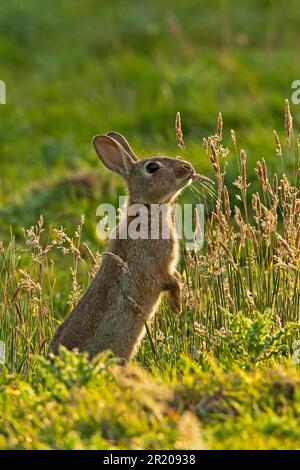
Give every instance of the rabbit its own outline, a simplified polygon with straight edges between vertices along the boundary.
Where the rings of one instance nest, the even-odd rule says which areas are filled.
[[[88,352],[90,358],[104,350],[110,350],[118,357],[128,361],[133,358],[145,333],[145,323],[153,317],[157,309],[163,291],[168,294],[170,307],[175,314],[179,314],[181,310],[181,287],[180,276],[176,270],[179,254],[178,242],[175,232],[171,205],[182,189],[198,177],[192,165],[183,159],[157,156],[139,160],[124,137],[115,131],[104,135],[97,135],[92,142],[99,158],[108,169],[121,175],[126,182],[128,190],[127,209],[134,204],[143,204],[149,214],[149,225],[151,225],[150,205],[155,204],[164,204],[168,208],[163,218],[169,229],[170,236],[165,239],[161,236],[156,239],[145,239],[119,238],[111,239],[108,252],[104,253],[102,263],[96,275],[76,307],[57,329],[50,344],[49,353],[58,354],[60,344],[70,350],[75,349]],[[134,217],[127,216],[115,229],[117,235],[123,222],[127,226]]]

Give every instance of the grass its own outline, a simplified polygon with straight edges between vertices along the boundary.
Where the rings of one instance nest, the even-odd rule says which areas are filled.
[[[154,378],[136,365],[119,366],[113,358],[103,354],[92,362],[88,362],[85,356],[62,351],[62,355],[52,364],[41,358],[36,362],[34,383],[30,383],[18,374],[2,377],[0,384],[1,393],[0,398],[0,449],[204,449],[296,449],[299,444],[299,418],[300,394],[299,375],[291,364],[255,369],[247,372],[233,363],[230,372],[226,372],[209,358],[200,365],[183,356],[178,367],[178,378],[167,384],[159,378]]]
[[[215,172],[217,197],[206,227],[206,244],[204,252],[190,251],[184,252],[181,269],[184,282],[183,311],[179,319],[163,304],[151,325],[147,329],[147,335],[138,352],[137,360],[149,374],[137,366],[120,366],[106,355],[101,355],[89,364],[85,356],[62,352],[62,357],[51,363],[41,357],[47,353],[48,343],[58,323],[78,301],[84,288],[95,273],[101,261],[101,252],[93,253],[83,239],[84,217],[70,236],[63,228],[45,230],[43,217],[39,218],[38,223],[25,231],[25,247],[16,247],[14,237],[7,245],[1,244],[1,335],[7,346],[7,363],[3,365],[0,383],[2,390],[2,417],[0,421],[0,445],[4,448],[103,448],[160,448],[293,449],[298,447],[299,374],[297,368],[299,333],[300,295],[299,257],[300,253],[298,167],[291,184],[285,174],[275,174],[271,181],[265,162],[257,163],[257,176],[262,188],[252,195],[252,204],[248,205],[247,157],[244,151],[237,152],[241,172],[236,180],[237,196],[232,207],[226,184],[226,161],[230,153],[222,144],[222,118],[219,114],[217,133],[206,138],[205,147]],[[291,148],[294,140],[288,102],[286,106],[287,146]],[[56,289],[62,257],[70,276],[64,276],[65,289]],[[8,406],[7,401],[12,394],[17,396]],[[191,436],[187,432],[188,427],[194,428]],[[93,413],[96,402],[98,411]]]
[[[299,449],[299,386],[298,357],[300,294],[299,113],[294,105],[283,104],[297,75],[297,49],[300,43],[296,1],[282,7],[279,2],[213,2],[209,5],[192,1],[167,3],[163,1],[137,4],[128,0],[117,2],[113,10],[106,2],[65,0],[53,9],[53,0],[46,0],[47,14],[41,11],[36,0],[25,5],[16,0],[0,6],[0,50],[3,61],[0,79],[7,81],[7,105],[1,106],[0,147],[1,170],[0,203],[0,339],[6,342],[6,363],[0,367],[0,448],[24,449],[59,448],[132,449],[136,448]],[[77,301],[99,266],[103,246],[96,238],[96,208],[99,202],[115,202],[124,189],[118,179],[94,169],[98,163],[90,144],[92,135],[112,128],[124,133],[141,156],[157,152],[181,155],[194,163],[199,172],[215,178],[215,199],[197,187],[183,195],[182,201],[205,202],[206,218],[205,246],[201,252],[182,252],[180,270],[184,282],[183,313],[177,319],[163,302],[140,348],[135,363],[124,367],[106,353],[89,363],[85,356],[65,351],[53,364],[44,359],[53,331]],[[173,125],[177,109],[181,111],[185,149],[177,149]],[[274,146],[273,129],[278,132]]]

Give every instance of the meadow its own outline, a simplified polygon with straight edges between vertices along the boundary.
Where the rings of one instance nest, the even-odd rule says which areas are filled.
[[[116,0],[113,7],[104,1],[45,0],[43,12],[37,0],[25,3],[15,0],[0,6],[0,79],[6,82],[7,104],[0,106],[0,340],[6,343],[6,362],[0,366],[0,449],[200,449],[299,449],[300,425],[299,325],[300,307],[300,201],[299,197],[300,125],[299,107],[290,101],[292,81],[298,79],[299,17],[296,1],[212,2],[189,0],[182,2]],[[123,182],[102,169],[90,142],[93,135],[113,129],[124,133],[140,157],[153,154],[181,155],[192,162],[199,172],[215,180],[213,193],[195,185],[182,194],[180,201],[205,203],[205,245],[199,253],[183,250],[179,268],[184,284],[182,313],[178,319],[163,301],[132,364],[125,366],[106,352],[91,362],[83,355],[62,351],[61,357],[50,363],[45,356],[53,331],[78,300],[98,268],[105,243],[96,238],[96,207],[102,202],[117,203],[119,194],[124,194]],[[185,149],[178,148],[174,126],[176,112],[180,110]]]

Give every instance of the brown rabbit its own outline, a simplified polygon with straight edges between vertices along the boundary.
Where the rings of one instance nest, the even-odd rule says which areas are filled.
[[[92,141],[99,157],[107,168],[122,175],[128,186],[127,208],[138,203],[144,205],[149,214],[148,223],[151,227],[151,204],[163,204],[168,209],[163,218],[170,231],[170,236],[164,240],[160,231],[157,239],[133,239],[129,237],[125,239],[116,238],[111,240],[108,252],[103,255],[103,261],[97,274],[74,310],[57,329],[50,345],[50,352],[58,353],[59,345],[63,345],[69,349],[76,348],[81,351],[87,351],[91,357],[103,350],[110,349],[117,356],[128,360],[132,358],[138,345],[145,333],[145,324],[154,314],[163,291],[168,292],[171,309],[178,315],[181,311],[181,289],[179,275],[175,270],[178,259],[178,244],[174,232],[171,203],[182,189],[198,176],[191,164],[181,159],[162,157],[155,157],[139,160],[124,137],[117,133],[111,132],[106,135],[98,135]],[[121,223],[127,226],[134,217],[127,215]],[[117,235],[120,229],[120,225],[115,229]]]

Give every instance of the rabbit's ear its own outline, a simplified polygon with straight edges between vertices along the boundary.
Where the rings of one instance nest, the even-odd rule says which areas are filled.
[[[115,140],[105,135],[98,135],[93,138],[93,144],[97,153],[101,160],[107,168],[122,175],[127,180],[134,164],[134,162],[131,157],[121,145]]]
[[[139,160],[138,158],[130,146],[126,138],[119,133],[114,131],[111,131],[106,134],[106,135],[112,138],[118,142],[120,143],[127,153],[131,156],[133,160],[137,162]]]

